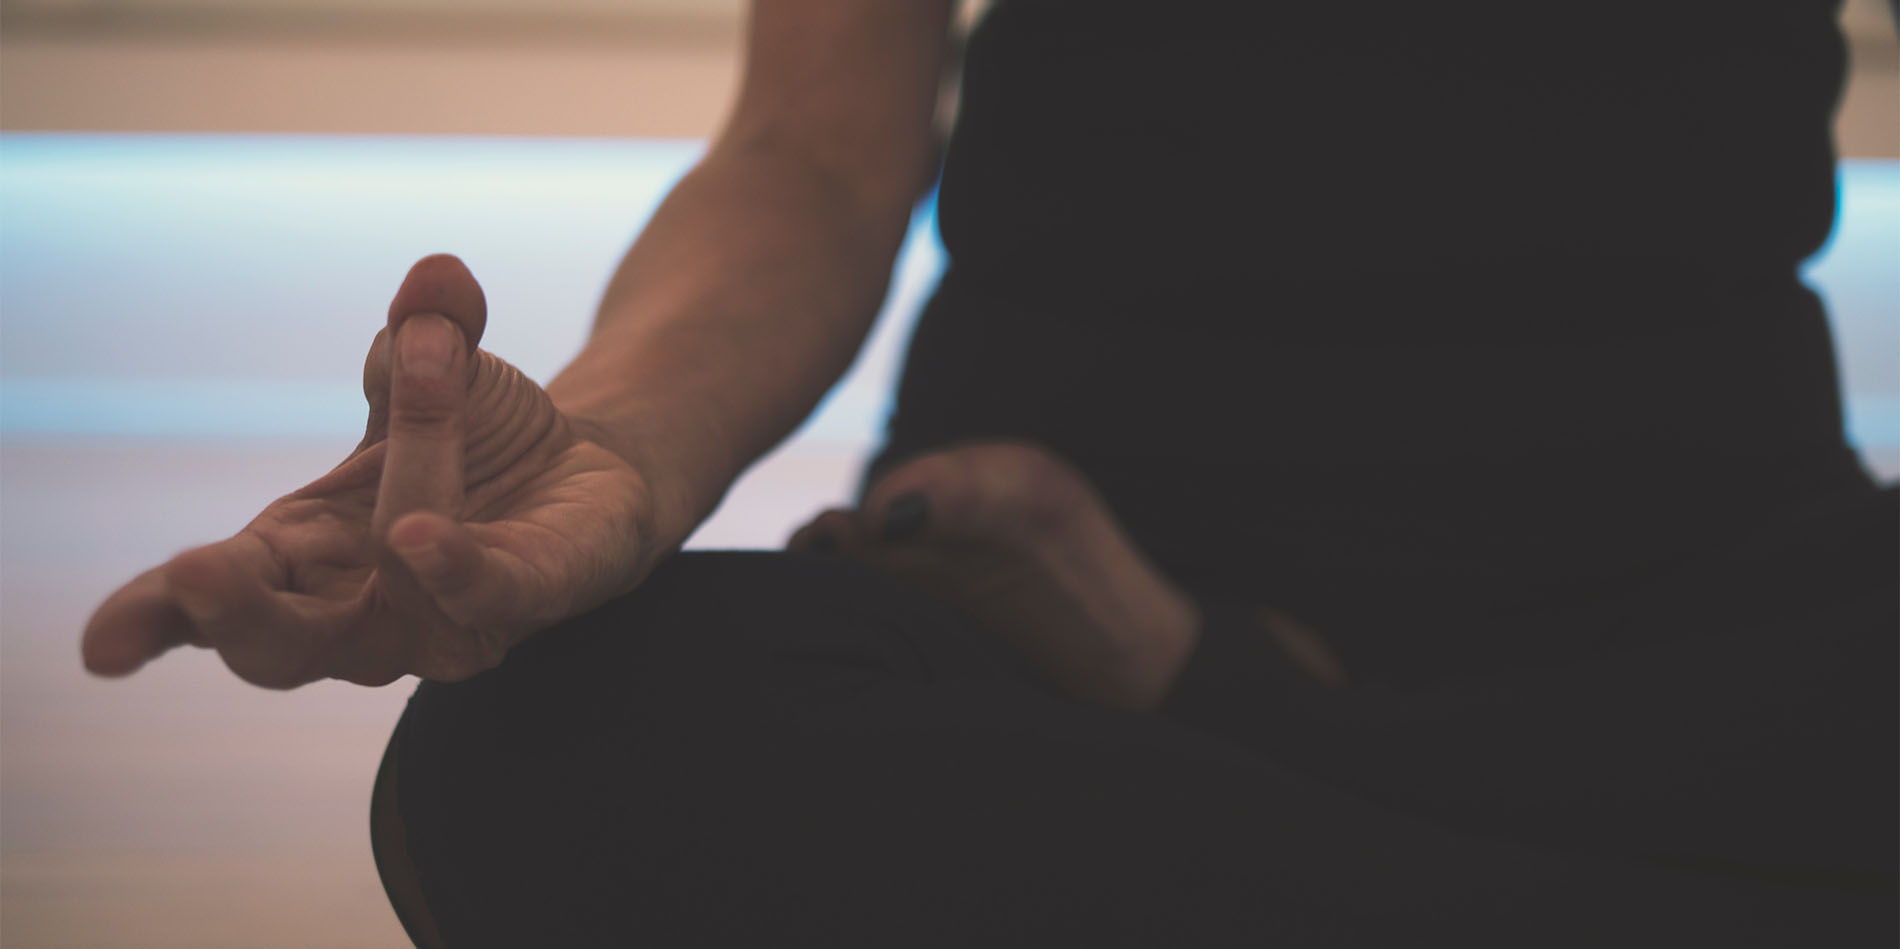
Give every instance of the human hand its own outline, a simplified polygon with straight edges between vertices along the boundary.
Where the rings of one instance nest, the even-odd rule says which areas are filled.
[[[89,621],[82,640],[83,663],[95,674],[122,677],[179,644],[214,648],[238,676],[257,685],[286,689],[326,677],[379,686],[406,674],[453,682],[497,665],[512,646],[538,630],[631,590],[665,551],[652,549],[652,503],[645,478],[622,458],[588,437],[588,423],[562,414],[539,384],[477,346],[486,324],[481,288],[457,258],[441,255],[422,259],[408,273],[366,358],[363,377],[370,418],[362,444],[334,470],[271,504],[233,538],[182,552],[108,596]]]

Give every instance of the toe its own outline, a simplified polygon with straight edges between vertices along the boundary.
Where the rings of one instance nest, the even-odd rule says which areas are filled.
[[[890,471],[866,492],[864,509],[877,535],[898,534],[908,538],[1017,538],[1030,541],[1040,536],[1060,536],[1100,502],[1081,474],[1049,450],[1028,442],[985,442],[958,446],[913,458]],[[919,508],[926,512],[922,525],[913,525]]]
[[[980,495],[979,474],[971,463],[969,447],[930,453],[910,460],[890,471],[867,491],[862,508],[869,533],[885,542],[909,542],[982,533],[984,499]]]
[[[846,509],[832,508],[824,511],[793,533],[785,545],[787,550],[826,554],[845,554],[864,547],[864,532],[859,523],[861,518],[858,512]]]

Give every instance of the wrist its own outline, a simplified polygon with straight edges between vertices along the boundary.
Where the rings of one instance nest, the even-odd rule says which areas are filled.
[[[651,419],[634,412],[597,413],[561,407],[576,437],[600,446],[621,459],[638,474],[647,489],[649,512],[648,547],[663,556],[677,549],[719,503],[736,472],[728,474],[712,452],[685,450],[676,438],[669,438]]]

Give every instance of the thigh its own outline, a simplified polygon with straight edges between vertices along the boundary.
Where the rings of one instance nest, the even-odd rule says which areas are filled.
[[[1469,675],[1411,689],[1306,690],[1270,714],[1201,715],[1189,723],[1385,805],[1466,830],[1548,846],[1790,881],[1894,891],[1900,832],[1893,801],[1900,798],[1900,724],[1893,712],[1900,700],[1900,507],[1892,490],[1834,499],[1764,519],[1747,542],[1567,609],[1500,622],[1487,645],[1494,661],[1472,660]],[[1419,616],[1414,635],[1432,636],[1434,618]]]
[[[1170,721],[1063,701],[1024,672],[1005,650],[951,610],[849,564],[787,555],[681,554],[637,593],[535,637],[499,668],[462,684],[420,686],[394,736],[403,829],[431,911],[449,944],[759,943],[852,945],[1215,944],[1353,945],[1454,938],[1476,945],[1680,944],[1715,937],[1733,945],[1780,944],[1817,920],[1864,920],[1864,908],[1823,895],[1796,911],[1762,906],[1752,886],[1549,853],[1448,830],[1337,790]]]

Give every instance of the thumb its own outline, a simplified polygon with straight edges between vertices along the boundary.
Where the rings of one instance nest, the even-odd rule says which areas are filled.
[[[412,511],[431,511],[458,518],[464,492],[464,447],[470,364],[455,324],[439,314],[411,315],[396,333],[387,412],[387,443],[372,526],[378,536],[384,536],[397,518]]]

